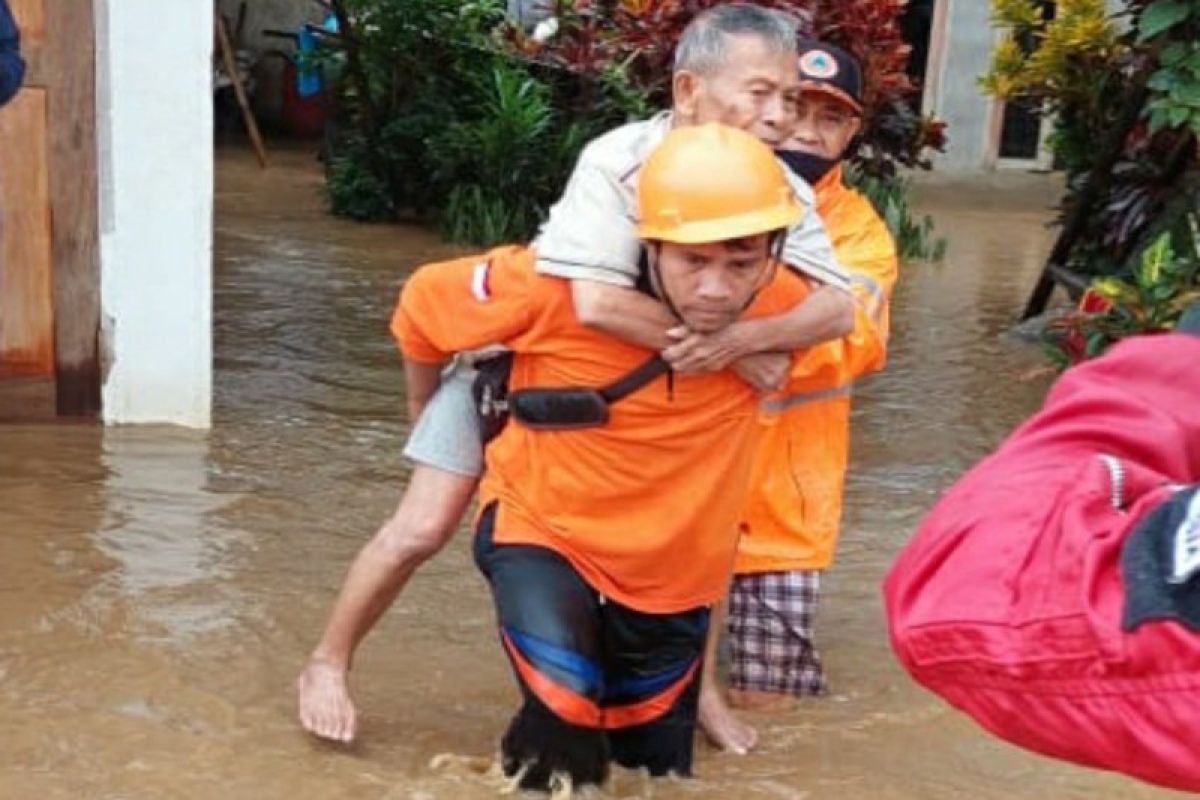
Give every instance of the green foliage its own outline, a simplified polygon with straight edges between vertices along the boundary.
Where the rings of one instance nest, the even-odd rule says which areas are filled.
[[[574,77],[525,62],[500,44],[498,35],[506,16],[503,0],[340,0],[351,19],[365,81],[356,81],[342,69],[342,103],[350,118],[346,133],[336,145],[326,179],[332,212],[356,219],[387,220],[404,213],[432,219],[451,241],[483,246],[532,238],[548,205],[557,197],[575,159],[588,138],[634,114],[650,113],[644,98],[636,93],[619,64],[585,87]],[[348,68],[348,52],[333,55]]]
[[[1000,99],[1021,101],[1040,106],[1046,113],[1060,116],[1058,147],[1074,142],[1073,136],[1060,134],[1065,126],[1097,130],[1111,121],[1114,114],[1111,91],[1121,76],[1115,74],[1128,54],[1115,21],[1107,17],[1104,0],[1068,0],[1058,4],[1055,17],[1050,21],[1043,18],[1040,4],[1032,0],[992,0],[992,22],[1007,33],[994,52],[989,72],[979,79],[984,92]],[[1085,167],[1094,152],[1093,147],[1060,154]]]
[[[1138,21],[1138,41],[1146,41],[1185,21],[1196,13],[1195,5],[1189,0],[1157,0],[1144,9]]]
[[[393,212],[392,200],[387,185],[380,176],[369,168],[366,153],[368,146],[360,137],[343,141],[341,151],[332,157],[327,168],[325,192],[331,210],[335,215],[363,222],[377,221],[389,218]]]
[[[934,222],[930,215],[925,215],[919,222],[913,219],[909,201],[910,181],[899,177],[882,177],[871,174],[850,164],[844,173],[847,184],[860,191],[869,199],[887,225],[895,241],[899,257],[903,260],[941,261],[944,257],[947,244],[945,238],[933,236]]]
[[[440,216],[443,233],[449,240],[468,244],[485,245],[531,238],[541,220],[543,209],[556,198],[561,188],[560,184],[588,136],[589,128],[581,123],[564,121],[554,107],[551,89],[517,65],[496,64],[486,84],[476,88],[481,101],[470,118],[450,124],[439,137],[427,143],[431,169],[430,182],[447,190],[446,201]]]
[[[1092,285],[1091,290],[1114,306],[1105,320],[1116,334],[1170,329],[1187,306],[1200,297],[1200,259],[1197,254],[1198,238],[1196,216],[1190,216],[1174,230],[1165,231],[1143,250],[1130,279],[1111,277],[1097,278]]]
[[[1151,77],[1147,85],[1154,94],[1148,105],[1149,127],[1151,134],[1170,128],[1189,128],[1196,133],[1200,133],[1200,44],[1194,41],[1189,42],[1175,41],[1165,48],[1160,57],[1160,66]]]
[[[1198,195],[1195,154],[1200,121],[1200,3],[1195,0],[1129,0],[1124,11],[1128,26],[1106,17],[1103,0],[1061,0],[1053,21],[1043,21],[1034,0],[993,0],[993,20],[1009,34],[993,55],[992,69],[980,81],[985,90],[1002,99],[1034,103],[1054,115],[1055,130],[1049,140],[1058,164],[1066,168],[1068,189],[1062,205],[1074,236],[1057,256],[1061,267],[1096,280],[1084,300],[1112,307],[1069,315],[1055,331],[1054,349],[1065,362],[1092,356],[1126,334],[1167,328],[1196,289],[1194,209]]]
[[[1104,276],[1093,281],[1079,311],[1056,321],[1048,330],[1047,343],[1055,360],[1064,366],[1099,355],[1116,342],[1129,336],[1171,330],[1190,305],[1200,299],[1200,228],[1195,213],[1188,215],[1171,229],[1164,230],[1142,250],[1129,277]]]
[[[1151,97],[1145,109],[1151,135],[1166,130],[1181,130],[1192,135],[1200,133],[1200,45],[1196,42],[1200,29],[1200,4],[1190,0],[1155,0],[1140,10],[1135,23],[1137,42],[1151,46],[1155,40],[1162,39],[1168,41],[1159,53],[1157,67],[1147,84]]]

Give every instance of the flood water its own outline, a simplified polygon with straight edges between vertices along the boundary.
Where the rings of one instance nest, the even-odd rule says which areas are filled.
[[[360,226],[327,218],[319,201],[320,172],[309,154],[281,151],[264,174],[244,152],[218,155],[216,263],[216,412],[212,432],[63,425],[5,426],[0,436],[0,798],[193,798],[207,800],[254,798],[493,798],[499,784],[465,760],[434,769],[430,760],[443,752],[487,760],[515,704],[516,694],[494,635],[488,595],[467,556],[465,535],[427,566],[360,651],[353,684],[364,716],[360,743],[350,749],[322,744],[303,734],[295,720],[293,683],[353,554],[390,511],[404,482],[401,370],[386,328],[396,290],[410,267],[456,252],[420,228]],[[696,780],[650,782],[630,772],[618,775],[603,797],[945,800],[952,798],[1147,798],[1176,796],[1121,778],[1043,760],[996,741],[905,679],[887,649],[878,586],[889,561],[942,488],[1036,407],[1048,384],[1038,350],[1003,335],[1022,303],[1051,240],[1043,225],[1056,190],[1045,177],[1011,175],[923,186],[917,197],[951,241],[945,264],[905,266],[894,303],[890,367],[858,391],[852,473],[840,557],[827,581],[818,627],[834,694],[775,717],[757,718],[763,745],[748,757],[725,756],[700,746]]]

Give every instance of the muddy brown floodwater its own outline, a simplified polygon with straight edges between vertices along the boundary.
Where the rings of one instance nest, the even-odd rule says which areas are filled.
[[[218,154],[216,265],[216,417],[211,434],[172,429],[37,425],[0,427],[0,797],[21,799],[493,798],[498,784],[465,759],[434,770],[430,759],[445,752],[487,760],[515,702],[515,691],[496,643],[485,586],[470,564],[463,535],[424,570],[361,650],[353,684],[365,717],[360,743],[350,750],[318,743],[295,723],[293,682],[354,552],[389,512],[406,477],[399,455],[404,435],[401,372],[386,325],[398,285],[414,265],[454,253],[421,228],[361,226],[329,219],[320,208],[318,165],[304,152],[279,152],[266,173],[241,151]],[[940,490],[1038,404],[1048,379],[1027,374],[1045,364],[1037,350],[1004,335],[1051,240],[1043,225],[1055,192],[1047,178],[1013,175],[924,186],[917,197],[951,241],[946,264],[905,266],[896,297],[890,366],[858,391],[852,472],[843,540],[817,625],[835,694],[778,717],[760,718],[763,746],[748,757],[723,756],[700,747],[697,780],[653,782],[620,773],[604,796],[628,798],[984,799],[1147,798],[1172,796],[1127,780],[1034,757],[991,738],[905,679],[886,645],[878,586],[887,564]]]

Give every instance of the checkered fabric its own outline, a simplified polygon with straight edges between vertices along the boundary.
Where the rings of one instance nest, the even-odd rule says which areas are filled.
[[[802,696],[824,694],[827,690],[822,663],[813,641],[813,625],[819,592],[820,571],[788,571],[734,576],[730,593],[729,620],[731,663],[730,682],[732,688]]]

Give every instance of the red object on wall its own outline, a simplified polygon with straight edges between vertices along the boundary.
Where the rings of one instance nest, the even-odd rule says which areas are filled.
[[[310,97],[302,97],[298,91],[297,68],[292,60],[288,59],[284,68],[283,81],[283,116],[285,125],[289,134],[302,138],[319,138],[323,133],[329,109],[329,94],[327,88],[323,88],[321,92]]]

